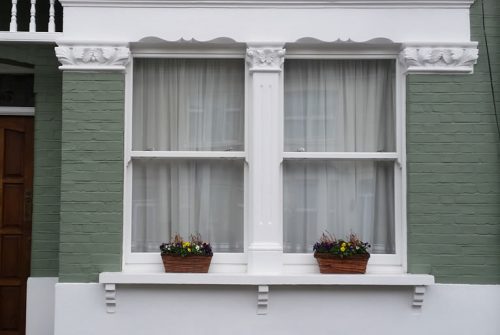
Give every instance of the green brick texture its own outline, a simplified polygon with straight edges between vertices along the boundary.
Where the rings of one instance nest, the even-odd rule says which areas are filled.
[[[105,271],[121,271],[123,211],[123,137],[124,115],[124,73],[64,72],[63,77],[62,157],[61,162],[61,204],[59,281],[64,282],[90,282],[97,281],[99,273]]]
[[[58,68],[58,62],[54,52],[54,45],[49,45],[10,43],[0,43],[0,59],[31,64],[34,68],[35,118],[34,177],[33,198],[31,276],[38,277],[58,277],[59,225],[61,138],[61,111],[62,75]]]
[[[409,273],[432,273],[439,283],[500,284],[500,144],[493,103],[482,18],[481,0],[477,0],[471,8],[471,40],[479,42],[479,59],[472,75],[408,75],[407,94],[408,225],[408,257]],[[488,42],[497,107],[500,107],[500,0],[484,0],[486,34]]]

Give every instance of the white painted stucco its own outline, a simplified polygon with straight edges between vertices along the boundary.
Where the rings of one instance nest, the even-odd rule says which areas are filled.
[[[500,320],[497,315],[500,310],[500,285],[432,285],[427,288],[426,299],[420,313],[411,308],[412,287],[393,287],[311,286],[307,287],[287,286],[270,286],[268,315],[256,315],[257,292],[254,286],[230,287],[224,286],[134,285],[118,285],[116,314],[107,314],[104,299],[104,286],[100,284],[80,284],[58,283],[56,287],[56,322],[55,335],[120,334],[194,334],[239,335],[270,334],[275,335],[312,334],[316,335],[342,333],[398,335],[465,334],[500,335]]]
[[[27,288],[26,333],[28,335],[52,335],[54,332],[54,317],[55,295],[55,286],[58,281],[58,278],[52,277],[28,277]]]

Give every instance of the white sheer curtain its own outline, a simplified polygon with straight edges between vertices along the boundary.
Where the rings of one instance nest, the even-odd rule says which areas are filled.
[[[394,63],[390,60],[290,60],[285,63],[285,151],[313,152],[395,152],[394,95]],[[341,161],[335,159],[326,161],[285,161],[284,166],[284,226],[285,252],[311,252],[314,243],[325,230],[340,238],[352,232],[372,244],[374,253],[394,253],[394,163],[371,160]]]
[[[145,151],[213,151],[244,150],[244,64],[242,60],[135,59],[134,67],[133,149]],[[186,238],[192,233],[200,233],[204,239],[211,242],[216,252],[243,252],[243,162],[223,160],[200,161],[195,159],[173,160],[157,159],[151,160],[133,159],[132,231],[132,252],[156,252],[161,242],[168,241],[173,234],[179,233]]]

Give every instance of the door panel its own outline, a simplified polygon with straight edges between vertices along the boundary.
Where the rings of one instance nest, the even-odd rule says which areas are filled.
[[[33,171],[33,117],[0,116],[0,335],[25,335],[26,284],[30,268],[31,214],[31,203]]]

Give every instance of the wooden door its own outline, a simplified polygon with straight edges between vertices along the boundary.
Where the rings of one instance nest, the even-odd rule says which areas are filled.
[[[21,335],[25,333],[26,285],[30,270],[32,187],[33,171],[33,117],[0,116],[0,335]]]

